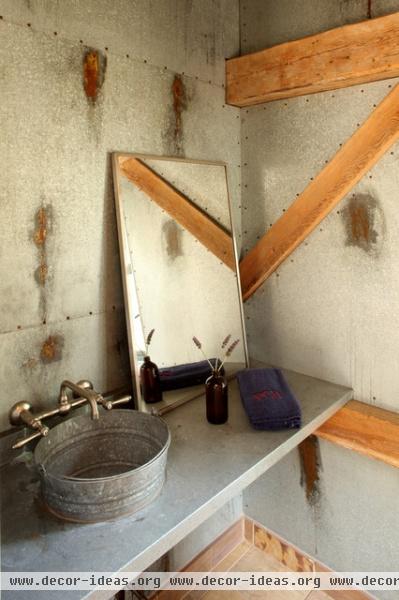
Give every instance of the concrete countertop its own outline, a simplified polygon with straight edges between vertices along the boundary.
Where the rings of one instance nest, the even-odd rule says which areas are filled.
[[[225,425],[217,426],[208,424],[205,417],[205,403],[202,396],[164,416],[170,428],[172,439],[168,457],[166,482],[160,496],[150,506],[131,516],[114,522],[84,525],[58,521],[42,509],[37,499],[38,487],[37,478],[31,467],[23,462],[6,466],[1,473],[1,506],[2,510],[1,547],[2,571],[141,571],[145,569],[212,515],[229,500],[238,494],[293,449],[352,397],[351,389],[285,370],[286,378],[302,406],[303,425],[300,430],[284,430],[276,432],[256,431],[251,428],[242,406],[236,381],[229,382],[229,421]],[[75,599],[93,596],[93,592],[82,591],[18,592],[2,592],[2,600],[29,600],[43,598],[50,600]]]

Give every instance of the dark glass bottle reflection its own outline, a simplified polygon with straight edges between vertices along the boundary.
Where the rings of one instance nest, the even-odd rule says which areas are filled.
[[[206,396],[206,414],[208,422],[212,424],[222,424],[226,422],[228,418],[228,388],[225,377],[215,371],[205,382]]]
[[[146,403],[154,403],[162,400],[162,391],[159,373],[157,365],[151,361],[149,356],[144,356],[144,362],[140,368],[140,381],[142,397]]]

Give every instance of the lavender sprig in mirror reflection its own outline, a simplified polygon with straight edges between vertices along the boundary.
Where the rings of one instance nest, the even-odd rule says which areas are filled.
[[[236,340],[232,342],[232,344],[228,347],[221,363],[217,370],[218,374],[220,372],[223,367],[224,363],[225,363],[227,358],[230,357],[234,350],[238,344],[240,340],[238,339],[236,339]]]
[[[146,351],[146,355],[148,355],[148,351],[149,345],[150,347],[151,340],[155,331],[154,327],[149,333],[145,341]]]
[[[221,347],[223,349],[227,348],[224,355],[222,361],[220,358],[216,358],[216,362],[214,367],[203,351],[202,345],[198,338],[194,336],[192,339],[194,343],[201,352],[209,364],[212,370],[215,374],[219,374],[225,363],[227,358],[230,357],[240,340],[238,339],[234,340],[228,347],[229,342],[231,338],[231,333],[223,340]]]

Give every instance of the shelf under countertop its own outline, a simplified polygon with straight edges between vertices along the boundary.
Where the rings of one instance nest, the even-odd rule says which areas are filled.
[[[172,440],[168,457],[166,482],[159,497],[147,507],[131,516],[112,522],[84,525],[59,521],[43,510],[37,500],[38,486],[34,471],[22,461],[3,467],[1,474],[2,501],[1,553],[2,571],[141,571],[145,569],[210,517],[228,501],[237,495],[286,455],[352,398],[352,389],[290,371],[283,370],[289,384],[301,404],[303,425],[300,430],[258,431],[251,428],[242,406],[236,381],[229,382],[229,422],[221,426],[209,425],[205,418],[205,402],[202,396],[163,416],[171,430]],[[49,600],[88,598],[94,592],[82,591],[2,592],[2,600],[32,600],[43,597]],[[100,597],[106,598],[112,595],[108,592]]]

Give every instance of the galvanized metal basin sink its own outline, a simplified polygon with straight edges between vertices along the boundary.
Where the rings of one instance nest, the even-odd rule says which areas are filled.
[[[167,453],[170,443],[170,432],[165,422],[159,417],[136,411],[115,409],[102,413],[98,421],[84,415],[73,417],[56,426],[37,445],[33,457],[40,474],[42,499],[49,510],[61,519],[88,523],[112,519],[136,512],[154,500],[160,492],[164,482]]]

